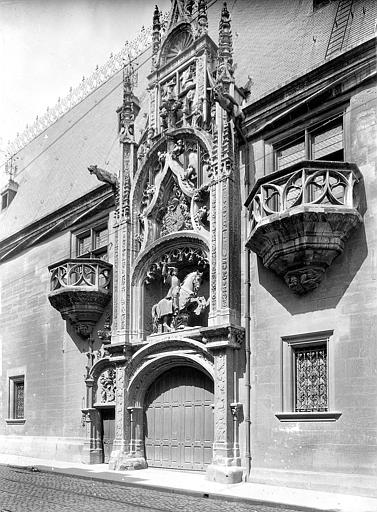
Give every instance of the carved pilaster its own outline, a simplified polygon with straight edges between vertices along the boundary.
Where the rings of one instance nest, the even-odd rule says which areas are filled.
[[[228,326],[202,328],[203,341],[214,356],[215,379],[214,400],[214,422],[215,426],[214,433],[213,458],[212,463],[207,469],[207,479],[223,483],[236,483],[242,481],[242,471],[238,440],[238,423],[234,420],[234,415],[237,392],[234,376],[237,367],[236,352],[240,347],[244,336],[244,329]]]
[[[130,423],[129,416],[126,412],[127,404],[126,390],[127,384],[127,373],[126,371],[127,363],[123,362],[118,364],[116,368],[116,394],[115,417],[115,438],[109,464],[109,468],[114,470],[119,469],[123,455],[128,453],[130,438]]]
[[[101,439],[101,422],[99,412],[94,408],[90,407],[82,409],[82,419],[85,430],[85,439],[81,459],[83,463],[92,464],[98,464],[102,463],[103,457],[103,453]]]
[[[131,61],[123,70],[123,103],[121,109],[121,130],[120,134],[121,154],[121,167],[119,179],[119,201],[115,215],[116,221],[114,228],[115,233],[114,262],[115,266],[114,279],[114,297],[113,304],[114,318],[112,343],[126,342],[130,316],[130,285],[129,281],[131,261],[131,239],[130,208],[130,194],[131,184],[136,168],[136,156],[137,150],[134,133],[134,121],[140,107],[137,99],[133,94],[132,89],[136,80],[134,70]]]
[[[140,469],[147,467],[146,461],[144,457],[144,449],[142,428],[143,414],[142,409],[130,404],[127,390],[131,373],[130,362],[132,351],[131,347],[126,345],[123,349],[123,356],[117,356],[118,361],[116,369],[116,396],[115,419],[115,437],[109,464],[109,468],[115,470]]]

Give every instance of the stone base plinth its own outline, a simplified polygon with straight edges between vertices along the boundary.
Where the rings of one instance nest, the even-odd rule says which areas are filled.
[[[132,457],[130,454],[122,453],[115,457],[111,457],[109,464],[109,469],[112,470],[122,471],[129,470],[133,470],[146,469],[148,466],[146,461],[144,457]]]
[[[100,449],[93,449],[87,448],[84,446],[81,456],[81,462],[85,464],[101,464],[103,461],[103,451]]]
[[[243,468],[238,466],[231,466],[215,465],[213,464],[208,466],[206,473],[207,480],[225,484],[234,484],[242,482],[243,472]]]

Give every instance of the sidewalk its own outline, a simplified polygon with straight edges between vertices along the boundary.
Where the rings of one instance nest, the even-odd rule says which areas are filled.
[[[144,470],[119,472],[109,470],[105,464],[91,465],[60,461],[53,461],[13,455],[0,455],[0,464],[15,466],[33,466],[42,471],[53,471],[58,473],[82,478],[120,483],[128,485],[145,487],[192,495],[206,495],[206,497],[227,499],[253,503],[258,502],[282,504],[292,506],[312,508],[324,511],[355,512],[377,512],[377,499],[364,497],[274,486],[254,483],[243,483],[232,485],[222,484],[206,481],[204,473],[187,472],[164,469],[149,468]]]

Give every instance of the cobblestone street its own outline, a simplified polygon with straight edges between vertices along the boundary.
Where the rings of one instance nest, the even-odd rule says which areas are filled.
[[[292,512],[298,509],[278,505],[274,506],[269,505],[240,503],[219,499],[189,496],[181,494],[153,490],[140,487],[134,487],[43,472],[34,472],[28,469],[0,466],[0,512],[93,512],[132,512],[148,510],[153,511],[186,512],[199,511],[204,509],[208,512],[272,512],[276,510],[283,512]]]

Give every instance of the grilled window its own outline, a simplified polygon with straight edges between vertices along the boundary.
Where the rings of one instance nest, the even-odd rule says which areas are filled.
[[[298,348],[294,349],[295,375],[295,412],[303,412],[328,411],[327,382],[327,349],[326,345],[317,346]]]
[[[14,398],[14,416],[17,420],[24,417],[24,383],[23,381],[21,382],[17,382],[15,383]]]
[[[24,419],[24,406],[25,400],[24,396],[25,386],[24,376],[18,376],[9,378],[9,417],[12,419]]]

